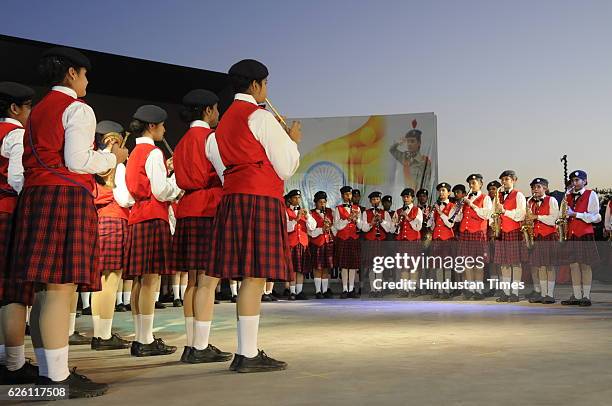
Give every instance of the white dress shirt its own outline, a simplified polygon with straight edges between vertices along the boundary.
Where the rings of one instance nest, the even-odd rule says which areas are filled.
[[[611,212],[610,205],[609,202],[606,206],[605,216],[604,227],[606,231],[612,231],[612,217]]]
[[[283,180],[287,180],[294,174],[298,167],[300,155],[296,143],[289,137],[287,133],[273,115],[269,111],[259,108],[248,117],[248,126],[254,136],[262,145],[277,175]],[[221,158],[216,140],[215,133],[208,137],[206,145],[206,154],[223,182],[223,173],[225,166]],[[235,100],[242,100],[257,105],[257,103],[251,95],[240,93],[235,95]]]
[[[391,232],[395,230],[395,227],[390,216],[388,212],[386,212],[383,207],[379,208],[379,212],[384,212],[383,221],[379,224],[384,230],[386,232]],[[373,225],[367,222],[367,210],[362,213],[361,226],[361,230],[364,232],[368,232],[372,229]]]
[[[325,233],[323,227],[316,227],[316,218],[315,220],[315,228],[312,230],[308,229],[308,233],[310,237],[315,238]],[[319,215],[324,221],[325,218],[325,212],[324,210],[323,213],[320,213],[317,208],[315,215]],[[336,235],[337,231],[333,225],[333,221],[332,220],[332,225],[330,228],[333,235]],[[332,211],[332,216],[333,214],[333,209]],[[313,217],[314,219],[314,216],[310,216]]]
[[[557,200],[552,197],[549,200],[549,215],[537,215],[537,220],[545,224],[550,226],[554,226],[559,216],[559,206]],[[538,207],[542,204],[543,200],[536,203]],[[529,204],[534,198],[533,196],[529,198]],[[544,199],[545,197],[541,198]]]
[[[306,220],[307,232],[311,232],[315,230],[317,224],[315,219],[311,215],[308,210],[306,213]],[[297,220],[290,220],[288,215],[286,212],[287,220],[287,232],[293,232],[297,224]],[[298,215],[298,206],[290,206],[291,209]]]
[[[174,175],[168,177],[167,169],[165,165],[163,153],[160,149],[156,148],[150,152],[145,163],[145,171],[150,182],[152,194],[158,201],[165,202],[175,201],[181,190],[176,183]],[[136,145],[145,144],[154,145],[154,141],[148,137],[140,137],[136,139]],[[130,194],[129,201],[132,205],[135,201]]]
[[[340,208],[336,207],[332,209],[333,215],[333,226],[336,231],[339,231],[345,228],[349,224],[350,220],[345,220],[340,217],[339,210],[344,210],[344,207]],[[356,207],[360,214],[357,218],[356,223],[357,228],[361,230],[362,222],[361,215],[361,211],[359,207]],[[346,210],[348,210],[350,216],[351,206]]]
[[[483,201],[483,207],[474,209],[475,213],[482,219],[489,220],[494,210],[492,201],[490,197],[486,195]],[[482,191],[478,191],[474,196],[468,198],[472,203],[483,194]],[[454,221],[456,223],[462,220],[463,214],[463,209],[456,217]]]
[[[417,208],[417,214],[415,218],[409,222],[414,231],[420,231],[423,227],[423,211],[419,208]],[[400,232],[399,225],[399,215],[397,215],[397,209],[394,216],[394,218],[398,221],[394,222],[394,227],[396,228],[395,232],[396,234]],[[400,208],[405,212],[406,217],[414,206],[414,202],[408,205]]]
[[[435,226],[435,217],[436,209],[434,204],[432,211],[432,215],[429,218],[427,226],[428,228],[433,229]],[[442,212],[440,215],[440,217],[445,225],[446,226],[452,229],[453,225],[454,224],[449,221],[449,216]],[[447,206],[448,206],[450,202],[448,198],[441,203],[445,203],[445,207],[440,209],[442,210]],[[449,213],[452,215],[453,210]]]
[[[523,193],[517,190],[516,197],[516,208],[511,210],[505,210],[502,215],[511,219],[518,222],[525,220],[526,208],[526,199]],[[513,189],[511,189],[507,192],[511,193]],[[509,194],[505,195],[509,197]]]
[[[591,190],[590,196],[587,209],[587,212],[581,213],[576,213],[576,218],[581,220],[587,223],[597,223],[601,221],[601,216],[599,212],[599,202],[598,197],[595,191]],[[578,193],[582,194],[587,190],[584,188],[577,192]]]
[[[125,181],[126,169],[125,164],[121,163],[117,165],[115,176],[115,188],[113,188],[113,196],[115,200],[120,207],[126,208],[131,206],[134,201],[130,202],[130,195]]]
[[[95,135],[96,119],[93,109],[89,105],[75,100],[65,110],[62,116],[62,122],[64,129],[65,136],[64,147],[64,161],[66,166],[71,172],[83,174],[94,174],[103,173],[116,166],[116,156],[108,151],[99,151],[93,149]],[[54,86],[51,91],[57,91],[70,96],[75,99],[77,98],[76,92],[71,88],[60,86]]]
[[[9,132],[4,138],[0,147],[0,154],[9,160],[7,175],[8,184],[18,193],[21,191],[24,183],[24,169],[22,164],[23,146],[23,136],[25,131],[19,121],[11,118],[5,118],[0,121],[18,125],[19,127]]]

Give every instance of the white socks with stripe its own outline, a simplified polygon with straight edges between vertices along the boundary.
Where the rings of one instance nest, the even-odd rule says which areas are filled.
[[[193,347],[197,350],[202,350],[208,347],[211,327],[211,321],[197,321],[196,319],[194,326],[194,330]]]
[[[257,342],[259,321],[260,317],[259,315],[253,316],[242,316],[238,315],[238,326],[239,354],[249,358],[255,357],[258,353]]]

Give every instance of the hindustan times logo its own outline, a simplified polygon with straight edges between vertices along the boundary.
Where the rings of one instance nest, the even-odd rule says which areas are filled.
[[[372,271],[378,275],[386,270],[404,270],[413,273],[420,269],[452,269],[458,273],[463,273],[466,269],[477,268],[483,268],[485,264],[483,256],[472,257],[468,256],[448,256],[444,257],[438,256],[426,256],[423,254],[419,256],[413,256],[406,254],[397,253],[393,256],[377,256],[373,257],[373,262]]]

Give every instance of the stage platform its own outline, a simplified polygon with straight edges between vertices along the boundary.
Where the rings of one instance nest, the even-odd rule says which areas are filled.
[[[497,304],[492,298],[482,302],[416,300],[412,299],[380,300],[318,300],[264,303],[259,344],[268,354],[288,362],[289,370],[273,373],[239,374],[228,371],[229,363],[186,365],[178,362],[185,340],[182,308],[170,308],[156,312],[155,334],[180,348],[171,356],[131,358],[126,350],[95,352],[86,347],[71,347],[70,363],[93,379],[110,383],[111,388],[105,397],[71,402],[75,404],[136,405],[417,405],[612,405],[612,285],[595,285],[592,296],[594,305],[589,308],[528,304]],[[235,351],[235,304],[216,304],[211,343],[226,351]],[[129,338],[132,330],[130,313],[117,313],[114,330]],[[77,321],[77,329],[91,335],[91,316],[82,316]],[[557,298],[569,297],[569,286],[558,288]],[[31,356],[29,339],[26,352]]]

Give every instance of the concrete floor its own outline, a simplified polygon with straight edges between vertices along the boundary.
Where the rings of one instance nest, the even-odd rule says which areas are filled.
[[[230,363],[218,364],[185,365],[178,362],[185,339],[181,309],[169,308],[156,313],[156,334],[179,347],[177,353],[165,357],[131,358],[126,350],[93,352],[86,347],[71,347],[71,364],[93,379],[110,383],[112,387],[104,397],[72,403],[119,405],[180,405],[203,404],[228,405],[472,405],[612,405],[612,285],[594,286],[593,300],[595,304],[590,308],[564,307],[560,305],[498,304],[491,299],[484,302],[393,300],[337,300],[265,303],[263,309],[259,346],[272,356],[289,362],[289,370],[274,373],[236,374],[226,370]],[[234,305],[224,302],[216,306],[211,343],[228,352],[236,347]],[[131,332],[131,315],[119,312],[115,320],[116,331],[128,337]],[[91,317],[77,318],[77,329],[91,334]],[[558,287],[557,298],[569,297],[568,287]]]

